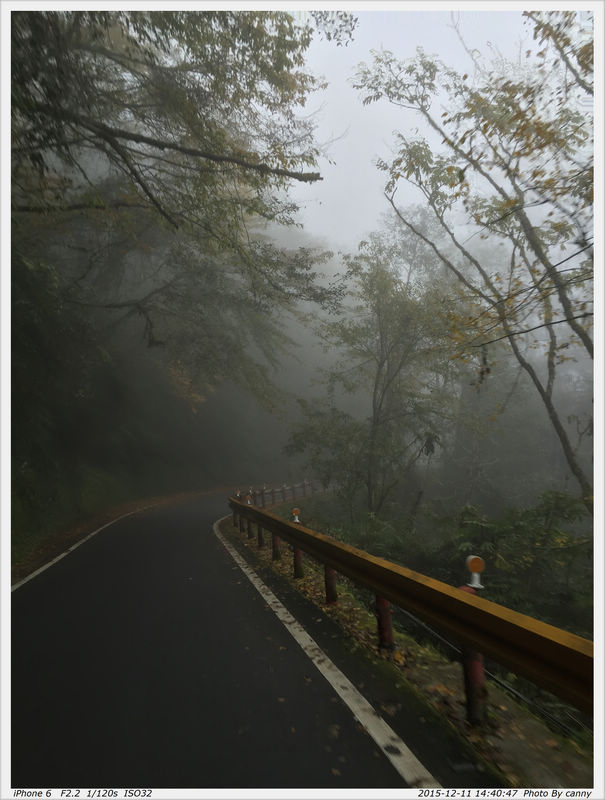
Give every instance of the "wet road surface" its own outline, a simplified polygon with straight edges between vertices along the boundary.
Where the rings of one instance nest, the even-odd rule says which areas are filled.
[[[212,522],[228,513],[226,498],[221,494],[135,514],[112,524],[56,564],[12,592],[12,787],[286,788],[394,788],[407,784],[294,640],[213,533]],[[411,698],[398,725],[408,744],[443,786],[495,786],[494,779],[477,772],[451,736],[433,729]],[[311,634],[357,685],[372,685],[367,665],[351,656],[326,619]],[[284,585],[280,597],[300,622],[312,626],[318,612]]]

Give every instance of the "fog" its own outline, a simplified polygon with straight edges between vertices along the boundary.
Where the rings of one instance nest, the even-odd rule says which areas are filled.
[[[360,62],[371,61],[371,51],[390,50],[403,59],[413,57],[419,47],[429,55],[436,55],[449,66],[461,72],[470,72],[473,65],[469,52],[477,50],[485,56],[499,55],[517,60],[532,43],[532,35],[519,10],[457,11],[453,5],[451,10],[362,11],[357,15],[359,22],[352,41],[345,47],[336,47],[325,39],[316,38],[309,49],[308,62],[313,71],[325,76],[330,85],[308,104],[308,112],[315,116],[319,141],[325,144],[325,154],[319,163],[323,181],[311,186],[295,186],[291,195],[302,205],[298,217],[309,235],[325,239],[332,247],[350,249],[376,227],[387,207],[384,195],[384,175],[373,166],[377,156],[388,157],[392,148],[394,131],[421,129],[423,133],[429,133],[415,114],[393,107],[385,101],[363,107],[359,93],[351,84],[356,69]],[[402,202],[417,202],[418,198],[411,193]],[[456,28],[464,40],[464,47],[460,40]]]
[[[315,28],[303,65],[289,62],[284,37],[259,21],[260,51],[250,56],[246,17],[228,12],[224,40],[204,18],[181,16],[166,40],[161,21],[140,23],[159,37],[138,41],[146,67],[127,47],[123,19],[108,29],[93,15],[78,22],[42,11],[16,17],[13,52],[12,279],[13,525],[28,549],[32,529],[48,536],[111,503],[214,486],[278,484],[312,477],[337,487],[338,511],[367,534],[382,531],[425,564],[424,540],[450,559],[456,547],[485,543],[504,572],[517,570],[514,552],[489,540],[496,528],[508,542],[539,528],[551,550],[585,548],[592,531],[593,435],[592,336],[592,122],[585,41],[590,15],[580,10],[566,58],[576,58],[574,71],[541,63],[532,25],[517,6],[461,11],[450,5],[430,11],[403,5],[353,12],[357,22],[350,41],[332,41],[308,11],[293,16]],[[326,81],[327,87],[309,92],[301,68]],[[569,624],[586,631],[588,600]],[[587,577],[587,565],[572,560],[565,575]],[[41,13],[56,39],[39,32]],[[217,57],[228,40],[232,59]],[[409,71],[389,60],[388,52],[408,65]]]

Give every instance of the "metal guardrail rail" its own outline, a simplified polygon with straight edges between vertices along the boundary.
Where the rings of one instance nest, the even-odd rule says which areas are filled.
[[[285,484],[275,487],[267,487],[266,485],[261,489],[255,489],[251,487],[247,492],[239,492],[235,499],[250,498],[252,505],[264,507],[267,505],[272,505],[278,502],[295,501],[318,492],[327,491],[329,487],[323,486],[317,487],[317,481],[305,480],[300,483],[289,485]]]
[[[593,713],[593,642],[497,604],[368,553],[295,523],[288,522],[265,510],[231,497],[229,503],[236,523],[238,518],[286,541],[320,563],[351,579],[354,583],[401,607],[452,636],[463,645],[470,646],[585,712]]]

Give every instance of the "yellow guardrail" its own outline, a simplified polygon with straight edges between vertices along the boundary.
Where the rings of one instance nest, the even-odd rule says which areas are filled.
[[[394,604],[407,610],[499,663],[586,712],[593,713],[593,642],[480,597],[469,594],[447,584],[370,554],[298,524],[285,521],[270,512],[242,502],[233,497],[228,500],[234,516],[234,525],[239,520],[254,523],[325,565]]]

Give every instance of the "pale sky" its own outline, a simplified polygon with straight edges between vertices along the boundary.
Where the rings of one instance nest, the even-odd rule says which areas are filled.
[[[327,238],[330,248],[352,250],[368,232],[378,227],[380,215],[390,208],[383,196],[385,177],[372,163],[379,156],[388,159],[393,139],[392,132],[397,129],[410,132],[418,125],[423,132],[420,118],[411,112],[398,109],[384,101],[363,106],[358,93],[350,84],[356,67],[362,60],[371,63],[371,50],[390,49],[397,58],[406,59],[415,56],[417,47],[422,47],[427,55],[437,55],[443,62],[459,71],[472,73],[473,65],[453,28],[453,16],[459,20],[460,31],[469,49],[477,48],[488,61],[498,51],[505,57],[515,58],[527,49],[539,50],[532,37],[532,27],[523,21],[521,4],[517,10],[493,10],[459,11],[453,4],[450,10],[383,10],[354,12],[360,21],[347,48],[325,40],[315,40],[308,51],[307,66],[314,74],[323,75],[329,83],[328,89],[312,97],[305,111],[317,111],[317,138],[320,143],[342,135],[328,150],[333,164],[322,158],[319,165],[323,180],[314,184],[296,184],[288,194],[301,204],[299,218],[309,236]]]

